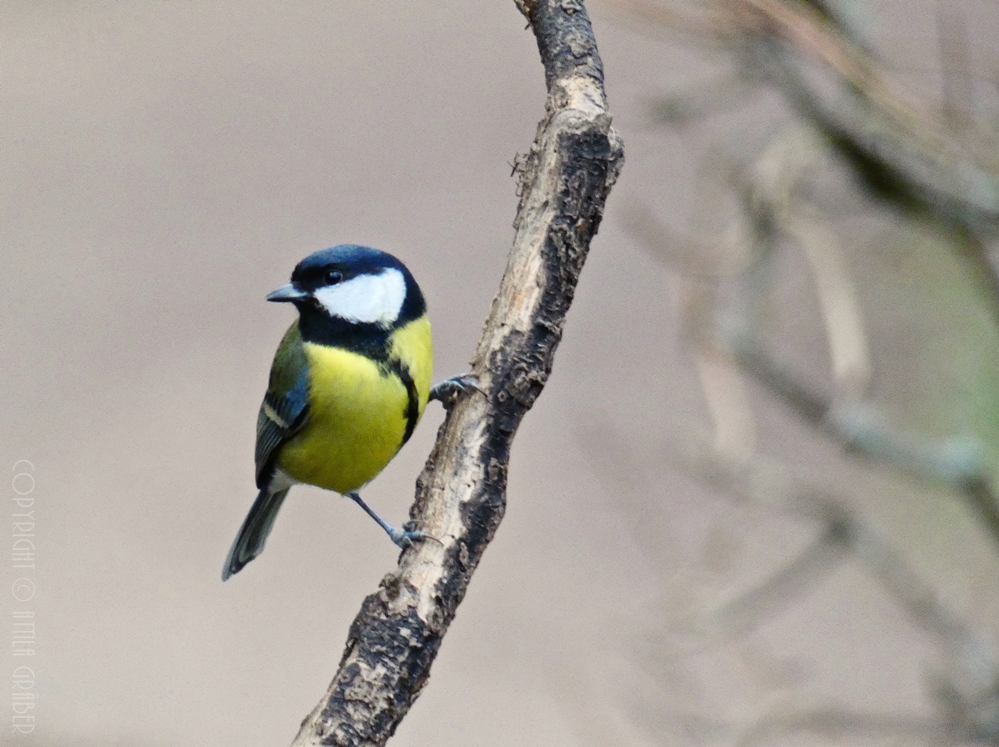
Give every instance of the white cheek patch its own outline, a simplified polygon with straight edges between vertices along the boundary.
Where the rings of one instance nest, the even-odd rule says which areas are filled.
[[[398,269],[389,268],[376,275],[360,275],[339,284],[321,288],[314,292],[314,296],[330,315],[358,323],[373,323],[388,327],[396,321],[401,311],[406,295],[405,278]]]

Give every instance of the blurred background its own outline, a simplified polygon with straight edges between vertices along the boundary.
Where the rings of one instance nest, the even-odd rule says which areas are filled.
[[[984,1],[727,0],[700,4],[606,0],[589,4],[627,163],[596,238],[546,391],[521,426],[512,455],[507,516],[486,555],[435,664],[429,686],[393,738],[397,745],[999,742],[999,280],[992,241],[999,218],[996,118],[999,116],[995,5]],[[252,453],[255,418],[276,344],[293,312],[263,302],[305,254],[343,241],[370,244],[401,256],[428,295],[438,351],[435,379],[464,372],[511,247],[516,193],[510,165],[528,149],[543,111],[544,79],[533,36],[512,2],[136,2],[13,0],[0,9],[0,464],[13,478],[30,472],[37,548],[35,569],[1,565],[6,677],[28,664],[36,677],[35,731],[3,743],[89,746],[288,744],[334,674],[347,630],[363,598],[394,565],[397,551],[355,506],[314,488],[295,488],[265,553],[224,586],[222,561],[254,495]],[[404,519],[442,412],[434,405],[406,447],[364,497],[391,521]],[[33,656],[17,656],[15,612],[34,612]],[[10,524],[28,476],[3,488]],[[15,585],[30,578],[35,594],[19,602]]]

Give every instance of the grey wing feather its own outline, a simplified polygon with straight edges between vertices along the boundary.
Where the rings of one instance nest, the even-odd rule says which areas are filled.
[[[308,377],[303,373],[294,387],[283,395],[268,391],[261,406],[258,416],[255,456],[257,487],[262,489],[269,481],[273,472],[273,463],[278,448],[305,425],[308,415]]]
[[[278,448],[304,426],[308,416],[307,393],[307,377],[303,374],[289,392],[281,396],[268,390],[261,407],[258,419],[256,450],[256,482],[260,491],[233,543],[226,558],[222,575],[223,582],[240,570],[263,551],[266,540],[288,491],[288,486],[274,491],[271,485]]]
[[[255,457],[257,486],[260,491],[239,531],[226,559],[222,576],[223,582],[262,552],[268,535],[289,488],[288,480],[274,485],[275,466],[280,447],[304,427],[308,419],[308,366],[302,347],[297,321],[290,326],[280,344],[271,369],[269,386],[258,415]]]

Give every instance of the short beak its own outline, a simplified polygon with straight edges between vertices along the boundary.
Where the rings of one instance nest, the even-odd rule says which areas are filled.
[[[266,300],[274,302],[291,302],[305,299],[309,297],[309,293],[303,291],[292,283],[290,283],[275,290],[266,296]]]

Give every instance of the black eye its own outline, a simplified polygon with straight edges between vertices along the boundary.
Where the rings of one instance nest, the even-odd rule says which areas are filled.
[[[332,285],[339,283],[343,280],[343,275],[341,271],[337,270],[327,270],[324,277],[326,284]]]

